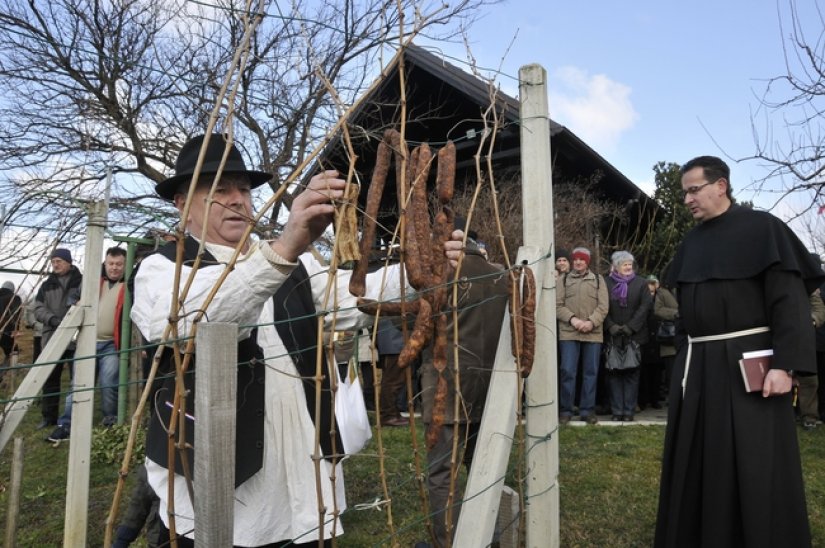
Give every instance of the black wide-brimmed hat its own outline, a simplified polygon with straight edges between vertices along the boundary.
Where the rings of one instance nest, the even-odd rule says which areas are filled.
[[[184,144],[179,153],[175,166],[175,174],[156,185],[155,190],[158,195],[169,200],[173,200],[180,184],[191,178],[194,173],[198,157],[206,135],[195,136]],[[232,143],[222,173],[229,174],[243,174],[249,177],[252,189],[269,181],[273,176],[269,173],[247,169],[240,151]],[[212,134],[208,142],[200,175],[213,175],[218,171],[226,146],[226,140],[223,134]]]

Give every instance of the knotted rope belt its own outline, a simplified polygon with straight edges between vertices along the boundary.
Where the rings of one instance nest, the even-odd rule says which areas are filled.
[[[682,394],[684,398],[692,354],[692,345],[695,343],[700,343],[723,340],[732,339],[762,333],[768,332],[771,330],[767,325],[758,327],[737,331],[713,335],[694,337],[688,336],[688,347],[684,373],[682,381]]]

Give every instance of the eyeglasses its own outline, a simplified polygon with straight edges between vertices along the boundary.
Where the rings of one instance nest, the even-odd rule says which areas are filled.
[[[695,185],[682,190],[683,199],[690,195],[695,195],[700,192],[703,188],[707,186],[715,183],[716,181],[706,182],[700,185]]]

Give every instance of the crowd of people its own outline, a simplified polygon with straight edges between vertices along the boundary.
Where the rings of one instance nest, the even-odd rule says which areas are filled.
[[[560,425],[577,417],[593,426],[603,415],[616,422],[633,422],[641,409],[669,407],[655,546],[746,545],[810,545],[810,539],[794,422],[796,413],[804,429],[815,429],[825,415],[825,384],[816,382],[825,367],[825,306],[820,287],[825,281],[821,264],[777,218],[733,204],[728,166],[715,156],[692,159],[682,169],[683,200],[697,222],[663,273],[639,273],[632,250],[614,250],[603,272],[590,248],[555,249]],[[317,313],[323,311],[327,269],[306,251],[332,221],[333,202],[342,196],[345,182],[335,170],[317,173],[293,202],[283,233],[275,240],[247,241],[237,262],[224,280],[224,268],[243,239],[252,212],[251,191],[268,180],[270,174],[247,169],[238,150],[218,135],[194,137],[181,148],[174,175],[156,185],[156,193],[186,214],[183,276],[201,259],[180,314],[179,332],[188,333],[200,302],[223,280],[205,312],[208,319],[242,325],[238,342],[238,379],[234,525],[235,546],[327,545],[343,531],[337,514],[346,508],[339,449],[343,445],[333,426],[330,378],[315,392]],[[422,419],[434,442],[427,447],[426,479],[437,547],[449,545],[462,498],[449,492],[453,449],[459,448],[459,462],[470,467],[504,314],[508,285],[501,266],[489,263],[475,234],[457,231],[445,245],[444,256],[454,265],[462,259],[456,349],[448,348],[448,368],[435,366],[431,347],[424,350],[416,371]],[[194,513],[183,471],[194,464],[193,428],[186,429],[187,444],[170,459],[167,431],[175,394],[174,345],[162,353],[147,437],[146,458],[115,546],[128,546],[137,536],[150,512],[155,518],[149,543],[163,544],[173,536],[179,546],[194,546]],[[57,247],[50,256],[51,271],[26,312],[9,281],[0,288],[0,332],[5,368],[13,351],[17,324],[40,325],[45,346],[80,295],[82,276],[68,249]],[[119,335],[124,293],[124,249],[108,248],[100,273],[97,354],[97,374],[103,426],[114,425],[117,414]],[[132,321],[148,343],[166,343],[177,249],[170,245],[144,258],[134,278]],[[378,422],[384,427],[405,426],[412,418],[400,414],[406,400],[405,374],[397,365],[404,343],[398,321],[383,319],[376,334],[379,370]],[[59,416],[62,366],[72,369],[73,348],[70,343],[43,390],[40,428],[57,427],[46,439],[59,443],[71,435],[71,392]],[[335,281],[340,287],[335,329],[358,333],[372,325],[373,317],[360,312],[346,289],[351,272],[339,269]],[[760,391],[750,394],[744,387],[738,363],[744,352],[771,349],[774,355]],[[401,296],[397,264],[367,275],[367,297],[389,299]],[[441,383],[448,385],[447,414],[435,409]],[[189,374],[186,417],[194,415],[195,383]],[[326,505],[323,528],[318,527],[318,498],[339,503]],[[208,211],[207,198],[227,149],[228,153]],[[169,481],[174,482],[174,524],[168,511]],[[201,147],[205,147],[197,185],[190,189]],[[793,379],[798,379],[799,403],[795,412],[791,400]],[[460,379],[453,378],[452,359],[458,354]],[[316,427],[320,432],[320,460],[316,458]],[[197,348],[190,367],[196,371]]]
[[[607,275],[600,276],[590,270],[591,251],[580,246],[569,253],[562,248],[556,251],[557,311],[559,342],[559,423],[566,424],[578,414],[581,420],[590,424],[598,424],[598,415],[609,415],[612,421],[635,421],[635,414],[648,408],[661,409],[667,405],[678,338],[686,342],[684,335],[677,337],[676,324],[680,316],[676,288],[663,286],[655,274],[644,275],[637,273],[635,259],[629,251],[620,250],[611,254]],[[822,295],[824,285],[811,292],[807,308],[816,338],[817,374],[796,376],[794,382],[798,398],[794,406],[797,420],[805,430],[812,430],[825,421],[825,383],[819,383],[818,378],[825,373],[825,300]],[[822,261],[817,254],[811,253],[811,259],[821,267]]]
[[[79,302],[83,275],[75,264],[70,249],[56,247],[48,257],[51,270],[29,302],[24,304],[21,298],[14,293],[14,284],[7,280],[0,291],[0,324],[2,332],[3,368],[0,368],[0,376],[9,365],[11,357],[19,350],[18,335],[24,326],[32,331],[32,360],[36,361],[42,350],[50,341],[71,307]],[[118,246],[107,249],[101,269],[100,296],[97,322],[96,377],[101,396],[102,424],[110,427],[116,422],[119,378],[119,340],[124,298],[124,271],[126,251]],[[61,387],[64,367],[72,378],[75,341],[71,340],[58,360],[49,365],[52,369],[44,385],[40,403],[42,419],[37,428],[58,427],[45,439],[55,442],[69,439],[70,433],[72,396],[70,390],[66,396],[63,413],[59,414]]]
[[[632,421],[641,406],[669,404],[654,546],[810,546],[811,542],[795,424],[798,420],[805,429],[814,429],[822,420],[819,377],[822,373],[823,307],[821,288],[825,278],[819,257],[810,253],[791,230],[775,217],[734,203],[728,165],[718,157],[700,156],[681,167],[681,184],[685,204],[697,224],[685,237],[659,281],[655,274],[644,277],[634,271],[634,256],[625,249],[611,254],[609,272],[603,277],[591,267],[591,251],[582,247],[556,253],[559,354],[559,424],[568,424],[576,409],[584,422],[596,425],[597,386],[606,387],[609,413],[614,421]],[[761,385],[750,386],[740,365],[751,351],[763,356]],[[793,386],[798,383],[799,406],[793,407]]]
[[[656,275],[643,276],[635,271],[636,262],[630,251],[620,250],[611,254],[609,271],[604,277],[591,269],[591,250],[578,246],[570,253],[563,249],[556,250],[557,311],[559,342],[559,422],[566,425],[577,413],[587,424],[598,424],[598,415],[610,415],[613,422],[634,421],[637,413],[646,408],[661,409],[667,402],[670,373],[675,353],[675,321],[678,316],[678,303],[672,291],[662,286]]]

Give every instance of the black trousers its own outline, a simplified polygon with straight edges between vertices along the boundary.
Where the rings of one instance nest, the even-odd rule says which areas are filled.
[[[294,543],[291,541],[283,541],[264,545],[259,548],[317,548],[320,544],[316,541],[305,543]],[[168,530],[161,521],[159,533],[154,545],[160,548],[170,546],[170,534]],[[178,548],[194,548],[194,541],[186,537],[178,535],[176,539]],[[331,548],[332,544],[331,539],[325,539],[322,545],[325,548]]]
[[[59,407],[62,399],[61,388],[61,379],[65,363],[69,364],[70,378],[73,378],[73,362],[71,361],[74,355],[74,350],[67,350],[61,357],[61,361],[55,364],[54,368],[44,384],[42,389],[41,404],[41,411],[43,419],[55,425],[59,416]]]

